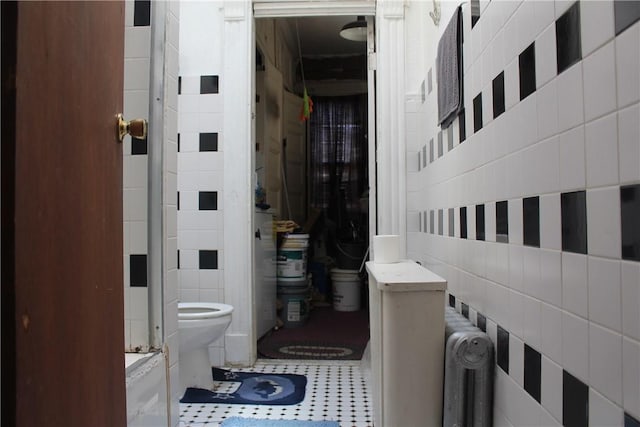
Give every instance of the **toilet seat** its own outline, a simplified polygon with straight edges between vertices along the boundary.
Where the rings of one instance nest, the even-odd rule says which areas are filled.
[[[195,302],[197,303],[178,303],[178,320],[199,320],[212,319],[228,315],[233,311],[233,307],[227,304],[217,303]]]

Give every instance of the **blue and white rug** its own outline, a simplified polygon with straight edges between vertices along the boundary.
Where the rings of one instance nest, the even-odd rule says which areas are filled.
[[[237,404],[284,405],[295,405],[304,399],[307,380],[305,376],[293,374],[277,374],[242,372],[234,372],[217,368],[212,368],[213,380],[219,382],[230,382],[239,384],[236,390],[230,393],[223,393],[207,389],[193,388],[188,388],[180,401],[182,403],[212,403]]]
[[[332,421],[309,421],[287,420],[274,420],[254,419],[235,417],[226,419],[222,422],[221,427],[340,427],[338,422]]]

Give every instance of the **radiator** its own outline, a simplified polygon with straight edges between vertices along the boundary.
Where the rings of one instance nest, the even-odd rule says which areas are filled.
[[[446,324],[445,335],[445,360],[443,408],[443,427],[492,427],[493,391],[493,370],[494,364],[493,345],[488,335],[473,325],[470,321],[450,307],[445,309],[445,320]]]

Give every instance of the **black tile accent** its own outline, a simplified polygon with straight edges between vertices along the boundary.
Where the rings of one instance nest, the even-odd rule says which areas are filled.
[[[474,127],[474,132],[477,132],[482,129],[483,125],[482,101],[482,93],[480,93],[474,98],[473,103]]]
[[[524,388],[539,404],[541,401],[541,356],[539,352],[525,344],[524,351]]]
[[[177,135],[177,152],[180,152],[180,148],[182,147],[180,147],[181,137],[179,132]]]
[[[438,235],[442,236],[443,234],[443,209],[438,209]]]
[[[426,85],[424,79],[421,84],[421,102],[424,103],[426,99]]]
[[[460,210],[460,237],[466,239],[467,237],[467,214],[466,207],[461,207]]]
[[[556,44],[557,66],[557,73],[560,74],[574,64],[578,62],[582,58],[581,45],[580,7],[577,0],[561,17],[556,20]]]
[[[624,427],[640,427],[640,421],[634,418],[634,417],[627,413],[625,413],[624,420]]]
[[[453,142],[453,128],[454,127],[450,126],[449,127],[447,130],[448,148],[449,152],[450,151],[453,149],[454,140]]]
[[[201,191],[199,194],[199,210],[217,210],[217,205],[218,193],[215,191],[206,191],[208,192]]]
[[[218,151],[218,133],[199,133],[199,151],[201,152]]]
[[[178,210],[180,210],[180,193],[178,190],[177,195],[176,203],[177,209]]]
[[[576,191],[578,192],[561,193],[561,213],[562,235],[562,250],[564,251],[587,254],[587,225],[586,202],[586,195],[585,191]]]
[[[449,295],[449,306],[455,308],[456,303],[456,299],[454,295],[450,294]]]
[[[496,118],[505,112],[505,103],[504,80],[504,71],[494,78],[492,82],[493,108],[493,118]]]
[[[432,234],[434,234],[435,224],[435,219],[434,210],[430,210],[429,213],[429,232]]]
[[[508,201],[500,201],[496,203],[496,241],[502,243],[509,243],[508,220]]]
[[[476,240],[484,241],[486,236],[485,235],[485,204],[476,205]]]
[[[214,94],[219,93],[219,77],[216,75],[205,75],[200,77],[200,94]]]
[[[458,116],[459,132],[459,143],[461,143],[466,140],[466,122],[465,109],[463,108],[460,112]]]
[[[437,149],[438,153],[438,158],[442,157],[444,151],[443,148],[443,135],[442,131],[439,131],[438,134],[438,145]]]
[[[468,319],[469,319],[469,307],[467,304],[463,303],[461,303],[461,314]]]
[[[199,269],[218,269],[218,250],[199,250]]]
[[[131,154],[134,155],[144,155],[148,154],[148,149],[147,138],[141,139],[133,138],[132,136],[131,141]]]
[[[616,36],[621,33],[640,19],[640,1],[618,0],[614,0],[615,28]]]
[[[150,26],[150,16],[151,0],[134,0],[134,26]]]
[[[535,58],[535,42],[532,42],[519,56],[519,78],[520,100],[524,99],[536,90]]]
[[[426,167],[427,163],[427,156],[426,149],[426,145],[424,145],[422,151],[423,155],[422,156],[422,166],[423,168]]]
[[[448,212],[448,236],[450,237],[454,237],[454,209],[449,207]]]
[[[486,332],[486,317],[480,313],[478,311],[477,316],[477,327],[484,332]]]
[[[509,332],[504,329],[498,325],[497,328],[497,363],[500,368],[502,368],[505,373],[509,374]]]
[[[428,71],[428,80],[427,78],[428,86],[427,84],[429,94],[432,92],[433,88],[433,80],[432,73],[432,69],[431,67]]]
[[[147,279],[147,255],[131,254],[130,257],[130,287],[147,287],[148,282]]]
[[[434,157],[434,140],[432,137],[429,142],[429,148],[430,152],[429,159],[429,163],[433,162],[435,158]]]
[[[588,426],[589,410],[589,401],[588,397],[589,391],[589,387],[581,381],[563,369],[563,426],[568,427],[581,427]]]
[[[523,198],[523,244],[529,246],[540,247],[540,227],[539,204],[539,196]]]
[[[178,79],[178,95],[182,94],[181,93],[182,80],[182,76],[179,76]]]
[[[472,0],[470,1],[471,5],[471,18],[472,28],[475,26],[478,21],[480,17],[480,1],[478,0]]]
[[[628,260],[640,261],[640,184],[620,187],[621,214],[622,258]]]
[[[177,269],[180,269],[180,250],[177,250]]]

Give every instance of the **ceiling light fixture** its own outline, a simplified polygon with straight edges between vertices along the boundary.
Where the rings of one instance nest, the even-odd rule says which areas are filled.
[[[367,41],[367,23],[364,16],[358,16],[356,21],[351,22],[344,25],[340,31],[340,35],[342,38],[354,41]]]

